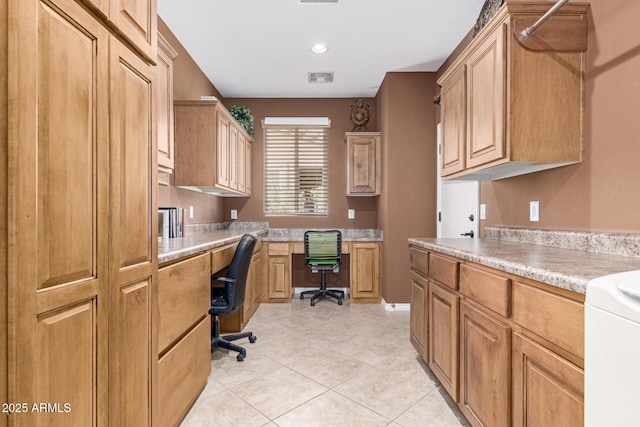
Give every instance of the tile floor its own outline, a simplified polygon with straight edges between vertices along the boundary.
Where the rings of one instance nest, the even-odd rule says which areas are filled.
[[[291,304],[261,304],[247,326],[258,338],[253,345],[245,339],[238,342],[248,350],[244,362],[236,362],[235,353],[219,349],[212,354],[212,371],[207,385],[182,423],[183,427],[217,426],[320,427],[356,426],[431,427],[468,426],[462,415],[413,348],[409,340],[409,312],[387,312],[381,304],[350,304],[346,300],[341,307],[331,300],[322,300],[310,308],[308,299],[301,302],[296,295]]]

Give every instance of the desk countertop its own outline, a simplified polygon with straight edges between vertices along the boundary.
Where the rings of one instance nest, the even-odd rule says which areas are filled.
[[[429,250],[453,256],[523,277],[586,295],[587,282],[591,279],[623,271],[640,270],[640,257],[622,256],[522,243],[487,239],[455,239],[411,238],[409,244]]]

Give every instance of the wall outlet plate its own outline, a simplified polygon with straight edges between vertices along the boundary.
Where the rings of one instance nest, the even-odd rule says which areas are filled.
[[[348,209],[348,219],[355,219],[355,210],[353,209]]]
[[[237,219],[237,214],[238,214],[236,209],[232,209],[231,212],[231,219]]]
[[[540,215],[539,206],[539,201],[531,201],[530,204],[530,221],[533,222],[539,222]]]
[[[191,220],[194,216],[194,208],[193,206],[189,206],[189,217]]]
[[[479,217],[480,215],[480,220],[486,220],[486,204],[480,204],[480,210]]]

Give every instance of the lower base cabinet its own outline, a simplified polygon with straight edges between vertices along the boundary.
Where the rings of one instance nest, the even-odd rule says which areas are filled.
[[[158,361],[158,398],[160,403],[158,410],[158,424],[162,427],[176,427],[188,411],[195,400],[206,384],[211,368],[210,335],[211,321],[208,315],[181,340]]]
[[[368,243],[354,242],[350,244],[350,302],[355,303],[379,303],[381,299],[380,272],[381,256],[380,243]]]
[[[510,425],[510,392],[511,328],[493,319],[486,314],[474,308],[468,302],[460,301],[460,409],[473,426],[488,426],[505,427]]]
[[[513,427],[536,426],[550,426],[579,427],[584,425],[584,371],[566,360],[523,335],[515,333],[513,343]]]
[[[546,426],[579,427],[584,426],[584,296],[460,259],[411,247],[411,342],[456,403],[472,426]],[[425,306],[425,292],[429,300]]]
[[[458,402],[458,363],[459,359],[458,346],[459,328],[458,323],[459,297],[451,291],[447,290],[433,282],[429,282],[429,297],[429,347],[427,363],[444,388],[454,400]]]

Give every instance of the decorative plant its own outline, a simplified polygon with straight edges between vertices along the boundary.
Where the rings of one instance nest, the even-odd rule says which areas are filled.
[[[245,106],[234,105],[229,108],[230,113],[247,132],[250,136],[254,137],[254,121],[253,116],[249,108]]]

